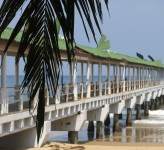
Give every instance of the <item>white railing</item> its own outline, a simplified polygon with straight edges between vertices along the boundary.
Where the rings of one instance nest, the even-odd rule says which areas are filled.
[[[60,84],[57,91],[56,96],[54,96],[48,92],[48,88],[45,89],[45,95],[46,105],[56,104],[61,103],[65,103],[69,102],[88,98],[92,97],[96,97],[104,95],[108,95],[117,93],[130,91],[138,89],[150,87],[159,85],[164,84],[163,80],[138,80],[134,81],[119,81],[118,83],[114,81],[95,82],[89,83],[66,84]],[[21,111],[29,108],[29,96],[27,90],[25,90],[23,94],[21,89],[10,87],[9,87],[5,89],[0,89],[0,114],[4,114],[19,111]],[[35,99],[34,102],[30,107],[34,107],[35,103]]]

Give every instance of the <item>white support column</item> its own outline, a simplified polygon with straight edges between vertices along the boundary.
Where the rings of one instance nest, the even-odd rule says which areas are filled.
[[[117,93],[119,93],[119,78],[118,80],[119,72],[119,66],[117,64],[116,69],[116,77],[117,89]]]
[[[78,92],[77,87],[78,89],[77,82],[77,62],[74,61],[73,64],[73,80],[74,94],[74,100],[77,100],[78,99],[78,95],[77,90]]]
[[[108,94],[111,94],[111,88],[110,75],[110,64],[108,64],[107,67],[107,71],[108,83],[108,88],[107,86],[108,90]]]
[[[131,76],[130,71],[131,67],[129,65],[128,70],[128,82],[127,87],[128,85],[127,89],[130,90],[131,90]]]
[[[92,65],[91,69],[92,67],[92,74],[91,72],[92,78],[92,83],[94,83],[94,63],[90,64]]]
[[[140,73],[141,75],[140,71],[140,67],[138,67],[137,72],[137,76],[138,84],[138,88],[140,88]]]
[[[146,79],[148,82],[149,78],[149,68],[146,67]]]
[[[4,90],[6,87],[6,54],[1,58],[2,60],[1,73],[1,86]]]
[[[88,60],[87,65],[87,98],[90,98],[90,93],[91,89],[90,84],[90,62]]]
[[[99,96],[103,95],[102,94],[102,64],[100,62],[98,65],[98,75],[99,89]]]
[[[81,63],[81,81],[83,84],[84,80],[84,66],[82,61]]]
[[[80,90],[80,94],[81,94],[80,98],[83,99],[84,87],[84,72],[83,68],[84,70],[83,62],[81,62],[81,77]]]
[[[135,67],[133,67],[133,84],[135,90],[136,88],[136,84],[135,71]]]
[[[156,68],[155,70],[154,68],[154,75],[155,73],[154,77],[155,83],[157,79],[157,77]]]
[[[2,103],[1,108],[1,112],[2,114],[7,113],[8,113],[8,108],[7,95],[6,80],[6,56],[7,58],[6,53],[3,57],[1,56],[2,63],[1,70],[1,101]]]
[[[113,81],[115,79],[116,75],[116,67],[117,66],[113,65]]]
[[[125,92],[125,85],[126,79],[125,81],[126,75],[126,68],[124,64],[122,74],[123,86],[123,92]]]
[[[145,86],[144,81],[145,69],[146,68],[142,67],[142,88],[146,87]]]

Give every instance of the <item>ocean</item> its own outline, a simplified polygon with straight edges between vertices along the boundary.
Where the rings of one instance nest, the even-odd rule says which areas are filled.
[[[114,142],[129,143],[160,143],[164,143],[164,106],[157,110],[153,111],[149,111],[149,113],[150,113],[148,118],[144,118],[143,113],[142,115],[142,119],[140,120],[135,120],[135,114],[133,114],[133,123],[131,127],[126,127],[125,122],[126,124],[126,110],[124,110],[122,115],[122,119],[119,120],[120,124],[120,128],[121,132],[117,134],[113,133],[113,114],[110,114],[110,126],[108,127],[103,126],[103,135],[101,139],[96,139],[96,122],[94,122],[95,127],[94,129],[95,133],[88,133],[87,130],[88,122],[86,121],[81,129],[78,134],[78,139],[79,143],[83,143],[83,144],[91,142],[93,143],[97,143],[98,142],[102,144],[103,142],[116,143]],[[52,131],[50,136],[48,140],[50,142],[54,141],[59,142],[64,142],[69,143],[68,140],[68,132],[66,131]]]
[[[15,76],[13,75],[7,75],[6,82],[7,87],[14,87],[15,85]],[[63,83],[67,84],[65,83],[69,83],[69,76],[65,75],[63,77],[63,82]],[[19,83],[21,86],[22,80],[23,82],[24,75],[20,75],[19,78]],[[80,83],[81,80],[81,76],[79,74],[77,77],[77,83]],[[98,80],[98,76],[94,76],[94,82],[97,82]],[[102,82],[103,82],[107,79],[106,76],[102,76]],[[86,80],[86,76],[84,76],[83,81],[85,84]],[[59,79],[59,84],[60,82],[61,84],[62,80],[61,81],[62,78],[60,78]],[[114,78],[112,75],[111,77],[110,77],[112,81]],[[1,87],[1,83],[0,81],[0,85]],[[120,78],[121,80],[121,77]]]

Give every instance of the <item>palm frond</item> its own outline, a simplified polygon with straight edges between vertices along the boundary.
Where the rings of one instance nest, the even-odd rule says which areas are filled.
[[[24,69],[25,73],[24,79],[21,86],[24,90],[27,86],[30,93],[30,97],[29,106],[30,106],[36,95],[38,93],[36,124],[38,141],[42,132],[44,122],[45,104],[45,99],[44,90],[47,85],[49,90],[55,95],[57,89],[59,77],[60,72],[62,68],[62,63],[60,53],[58,40],[59,28],[59,24],[60,24],[64,37],[66,45],[67,51],[68,61],[70,65],[74,57],[73,45],[75,40],[74,36],[75,9],[76,7],[83,24],[85,32],[89,41],[89,37],[87,27],[88,25],[96,42],[96,36],[95,34],[94,23],[101,34],[101,29],[99,24],[99,20],[101,21],[103,20],[102,5],[102,1],[98,0],[28,0],[30,1],[22,0],[4,0],[0,9],[0,35],[13,19],[22,6],[26,3],[26,6],[13,31],[9,39],[4,52],[6,52],[8,48],[23,27],[23,32],[21,40],[19,46],[16,58],[17,63],[21,57],[25,58],[24,53],[28,46],[30,46],[28,55],[26,60]],[[108,0],[104,0],[105,3],[108,10]],[[58,22],[55,20],[58,19]]]

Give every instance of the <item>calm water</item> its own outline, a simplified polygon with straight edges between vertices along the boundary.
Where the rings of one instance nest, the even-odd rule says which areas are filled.
[[[136,115],[133,115],[133,123],[132,127],[126,127],[125,125],[126,119],[125,110],[123,113],[123,118],[120,122],[121,132],[117,134],[113,134],[113,125],[112,127],[113,121],[113,117],[114,116],[110,115],[110,126],[109,128],[105,127],[103,127],[103,135],[102,139],[96,139],[96,133],[89,133],[87,132],[87,128],[88,122],[85,123],[78,135],[79,144],[80,143],[85,143],[90,141],[95,142],[116,142],[129,143],[127,142],[134,143],[160,143],[164,143],[164,107],[161,107],[161,109],[154,111],[150,111],[150,113],[149,118],[146,118],[138,121],[134,119]],[[65,131],[52,131],[50,138],[49,136],[49,141],[50,141],[68,142],[68,133]],[[95,129],[94,129],[96,132],[96,121],[95,124]]]

